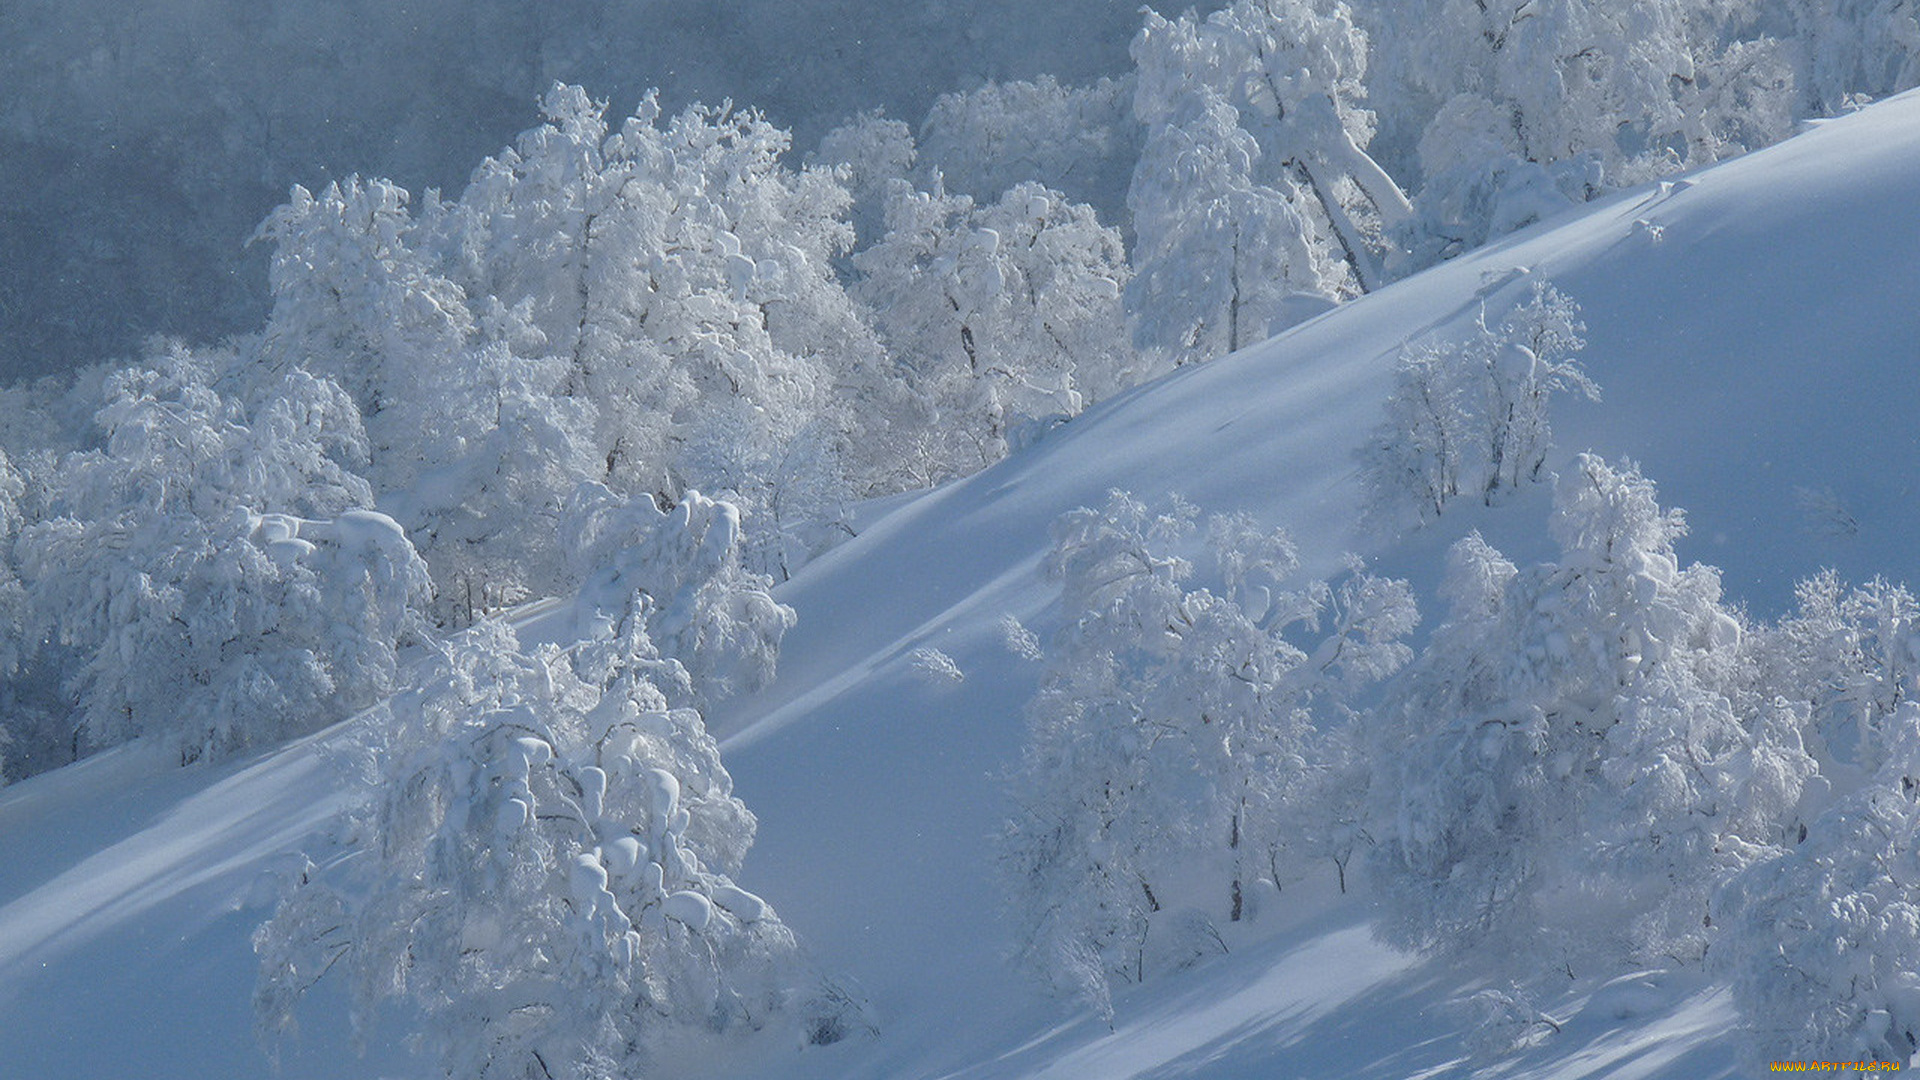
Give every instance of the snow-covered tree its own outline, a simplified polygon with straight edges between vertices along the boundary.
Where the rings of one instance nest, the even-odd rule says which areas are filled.
[[[602,485],[589,484],[576,493],[569,524],[576,574],[581,580],[577,609],[595,623],[632,611],[644,596],[643,624],[650,640],[684,667],[692,681],[690,703],[703,710],[728,697],[760,689],[774,678],[780,641],[796,620],[792,609],[772,599],[772,580],[743,566],[743,534],[738,508],[690,490],[671,511],[659,511],[647,495],[621,500]]]
[[[609,1078],[634,1074],[663,1048],[790,1023],[812,1041],[833,1041],[858,1022],[857,1008],[804,964],[793,936],[766,901],[732,882],[755,830],[696,711],[673,707],[669,695],[686,689],[685,669],[656,651],[638,617],[572,647],[522,648],[503,624],[486,622],[447,644],[430,672],[388,706],[390,733],[372,743],[374,797],[353,823],[362,856],[347,866],[353,881],[339,888],[310,868],[254,940],[263,964],[255,1001],[263,1040],[289,1029],[299,997],[332,967],[350,972],[358,1025],[386,998],[407,999],[424,1014],[420,1042],[454,1078]]]
[[[1270,177],[1288,179],[1288,196],[1311,201],[1300,208],[1319,245],[1332,245],[1355,288],[1369,291],[1384,281],[1383,255],[1391,234],[1411,215],[1411,204],[1401,187],[1364,149],[1373,137],[1374,116],[1365,106],[1369,42],[1345,3],[1310,0],[1238,0],[1203,20],[1191,14],[1172,22],[1150,13],[1133,47],[1139,82],[1135,110],[1149,126],[1159,122],[1159,110],[1202,84],[1216,90],[1235,108],[1241,127],[1254,137]]]
[[[1587,200],[1606,187],[1601,164],[1587,157],[1544,163],[1528,159],[1506,111],[1479,94],[1461,93],[1446,100],[1423,130],[1418,141],[1418,160],[1423,180],[1415,200],[1416,216],[1405,225],[1398,240],[1409,249],[1408,262],[1411,267],[1426,266],[1456,255]]]
[[[622,493],[653,491],[673,502],[686,487],[733,494],[774,535],[795,523],[775,516],[794,456],[815,452],[846,455],[847,482],[862,493],[874,463],[861,458],[858,435],[885,428],[886,414],[861,407],[882,373],[879,345],[833,275],[833,259],[852,244],[847,192],[828,167],[793,172],[780,164],[791,140],[755,113],[697,107],[666,119],[651,96],[613,133],[602,108],[577,87],[556,87],[543,102],[550,121],[486,164],[447,219],[466,261],[461,277],[469,292],[494,296],[507,308],[526,304],[547,350],[568,358],[570,393],[593,400],[601,413],[597,442],[607,482]],[[770,569],[780,564],[779,542],[754,543],[757,560]]]
[[[563,396],[567,367],[544,354],[522,355],[514,350],[537,336],[524,309],[509,312],[485,297],[476,316],[467,292],[438,265],[434,237],[410,216],[407,193],[387,182],[353,180],[312,195],[301,188],[261,226],[259,237],[275,244],[272,266],[274,306],[264,337],[262,370],[296,365],[332,377],[350,390],[365,419],[370,448],[369,474],[385,505],[411,530],[440,587],[435,613],[442,622],[471,622],[474,612],[559,587],[555,530],[564,498],[581,477],[598,467],[591,439],[595,412],[589,404]]]
[[[1056,522],[1048,572],[1060,582],[1063,625],[1046,655],[1041,687],[1028,707],[1029,742],[1012,790],[1016,808],[1003,839],[1002,858],[1022,955],[1055,988],[1082,996],[1110,1017],[1110,980],[1138,981],[1218,946],[1217,922],[1245,919],[1257,902],[1255,883],[1279,875],[1283,850],[1319,808],[1300,796],[1319,793],[1320,748],[1342,731],[1340,701],[1356,687],[1390,673],[1409,653],[1399,641],[1417,617],[1407,587],[1356,572],[1335,589],[1319,582],[1289,589],[1298,561],[1284,533],[1263,531],[1243,516],[1216,517],[1208,525],[1209,562],[1222,590],[1188,589],[1195,510],[1179,501],[1160,514],[1118,491],[1101,510],[1074,510]],[[1321,823],[1327,854],[1345,863],[1334,823]],[[1287,636],[1312,633],[1325,619],[1330,633],[1304,650]]]
[[[1797,609],[1758,636],[1756,650],[1763,692],[1808,703],[1818,749],[1829,763],[1871,771],[1899,750],[1894,718],[1899,709],[1920,694],[1920,637],[1920,602],[1905,587],[1877,578],[1862,586],[1849,588],[1829,569],[1797,585]]]
[[[1699,6],[1680,0],[1432,0],[1393,16],[1426,32],[1382,34],[1385,66],[1438,106],[1419,141],[1423,172],[1420,221],[1404,236],[1421,264],[1456,252],[1596,194],[1779,140],[1787,134],[1793,84],[1785,62],[1775,44],[1748,30],[1738,7]]]
[[[1714,954],[1718,968],[1729,977],[1755,1060],[1795,1059],[1908,1062],[1920,1046],[1920,844],[1920,709],[1908,702],[1886,719],[1887,754],[1869,780],[1811,821],[1799,846],[1747,870],[1729,885],[1720,899],[1725,927]]]
[[[29,649],[28,623],[30,615],[25,591],[18,578],[13,543],[22,526],[19,502],[25,491],[25,484],[5,451],[0,448],[0,705],[14,705],[12,681]],[[0,722],[0,785],[8,780],[8,746],[19,720],[16,708],[8,708],[9,721]]]
[[[26,490],[25,482],[4,449],[0,449],[0,626],[6,629],[0,644],[0,678],[9,675],[18,667],[25,644],[26,597],[18,577],[14,552],[14,542],[23,525],[20,501]]]
[[[79,706],[80,743],[98,748],[144,734],[170,742],[185,760],[278,741],[343,717],[391,691],[396,673],[395,644],[414,629],[428,587],[424,568],[398,525],[370,509],[367,484],[349,469],[366,451],[353,405],[337,386],[297,370],[284,377],[277,396],[249,413],[214,389],[209,380],[217,360],[176,349],[108,380],[109,399],[96,416],[104,446],[67,455],[52,474],[46,517],[24,529],[17,543],[29,596],[42,634],[83,659],[69,686]]]
[[[1796,79],[1802,116],[1834,116],[1862,101],[1883,97],[1920,85],[1920,12],[1910,0],[1782,0],[1767,7],[1779,12],[1788,26],[1796,55]]]
[[[1136,66],[1135,115],[1146,128],[1146,140],[1128,197],[1137,239],[1135,288],[1128,298],[1137,342],[1185,363],[1231,351],[1384,282],[1393,238],[1412,213],[1406,194],[1365,149],[1373,134],[1373,114],[1363,107],[1368,43],[1345,4],[1298,0],[1240,0],[1204,19],[1192,13],[1171,21],[1151,12],[1131,47]]]
[[[1264,339],[1304,313],[1324,309],[1331,297],[1351,295],[1339,282],[1339,270],[1329,248],[1317,243],[1285,176],[1273,187],[1255,177],[1261,150],[1224,97],[1201,84],[1187,92],[1149,124],[1145,144],[1128,196],[1136,238],[1126,304],[1133,344],[1157,365],[1177,365],[1210,359]]]
[[[431,256],[418,250],[408,193],[390,182],[356,178],[330,184],[316,196],[300,185],[260,226],[253,240],[271,244],[270,279],[274,302],[265,335],[265,353],[274,367],[300,366],[345,386],[370,426],[396,441],[411,443],[429,434],[397,424],[388,432],[380,418],[387,408],[418,397],[416,381],[425,381],[464,347],[477,325],[461,288],[434,270]],[[380,439],[374,450],[392,449]]]
[[[614,131],[599,104],[578,87],[555,86],[541,102],[547,121],[480,166],[458,202],[430,196],[414,214],[405,192],[388,183],[354,181],[313,196],[300,189],[260,232],[274,243],[275,309],[265,337],[270,358],[338,377],[366,414],[381,497],[417,536],[443,587],[443,618],[478,588],[494,600],[561,588],[557,525],[567,497],[580,481],[602,481],[624,495],[654,493],[671,504],[689,487],[728,493],[748,509],[755,566],[778,570],[831,542],[844,500],[884,484],[892,459],[884,433],[894,416],[881,346],[834,276],[833,261],[851,245],[847,193],[832,168],[787,169],[788,135],[754,113],[696,107],[667,119],[651,95]]]
[[[892,180],[911,180],[918,152],[912,129],[902,121],[888,119],[876,110],[850,119],[828,132],[807,159],[808,164],[834,168],[851,196],[851,222],[855,231],[854,249],[865,249],[884,234],[887,193]]]
[[[1542,479],[1551,440],[1549,404],[1554,395],[1574,390],[1596,400],[1599,390],[1576,360],[1584,344],[1578,305],[1547,283],[1534,282],[1528,301],[1513,308],[1496,327],[1489,328],[1484,302],[1463,339],[1444,337],[1406,347],[1396,363],[1396,384],[1385,405],[1386,416],[1360,454],[1368,497],[1366,517],[1373,526],[1389,528],[1432,520],[1455,498],[1468,493],[1491,506],[1505,492]]]
[[[1083,87],[1064,86],[1048,74],[1031,81],[988,82],[969,92],[944,94],[935,101],[922,126],[919,144],[923,171],[937,170],[948,190],[987,205],[1020,183],[1037,183],[1108,212],[1117,213],[1139,145],[1138,128],[1131,118],[1132,81],[1107,77]]]
[[[976,471],[1004,456],[1022,424],[1077,414],[1086,396],[1109,394],[1133,382],[1137,374],[1124,338],[1121,296],[1128,275],[1118,232],[1099,224],[1091,210],[1037,184],[1021,183],[990,205],[976,206],[968,196],[918,191],[896,180],[888,196],[886,236],[853,260],[862,277],[855,292],[869,307],[909,389],[921,400],[925,418],[911,435],[912,456],[898,463],[917,486]]]
[[[1373,864],[1389,901],[1389,934],[1402,943],[1434,948],[1498,947],[1536,975],[1586,961],[1697,960],[1709,936],[1708,903],[1715,884],[1780,847],[1813,764],[1798,740],[1805,711],[1744,693],[1741,621],[1721,605],[1717,571],[1699,565],[1680,570],[1672,545],[1685,531],[1680,514],[1659,509],[1650,481],[1585,455],[1559,481],[1551,527],[1561,552],[1558,561],[1520,570],[1474,534],[1453,548],[1446,580],[1451,615],[1397,689],[1378,732],[1380,755],[1399,764],[1384,775],[1395,788],[1396,823]]]

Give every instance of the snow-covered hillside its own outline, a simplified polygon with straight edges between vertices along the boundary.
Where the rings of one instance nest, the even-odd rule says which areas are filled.
[[[1740,1050],[1726,993],[1689,973],[1578,982],[1545,1009],[1564,1029],[1515,1058],[1485,1066],[1466,1060],[1464,999],[1483,977],[1468,961],[1423,961],[1374,942],[1366,891],[1342,897],[1316,879],[1266,899],[1256,932],[1226,956],[1118,996],[1114,1029],[1042,995],[1008,965],[992,847],[1038,670],[999,640],[1002,615],[1049,629],[1051,594],[1039,569],[1053,519],[1120,486],[1149,499],[1175,491],[1210,511],[1243,510],[1293,533],[1308,572],[1329,573],[1350,550],[1414,581],[1430,621],[1439,553],[1471,526],[1520,559],[1543,546],[1544,491],[1492,510],[1464,508],[1397,542],[1355,534],[1362,493],[1355,453],[1379,420],[1396,348],[1432,328],[1472,320],[1482,300],[1550,281],[1581,303],[1589,344],[1582,357],[1605,400],[1557,406],[1555,467],[1581,449],[1637,460],[1694,527],[1682,556],[1723,566],[1730,595],[1769,615],[1785,607],[1795,580],[1829,564],[1849,576],[1920,580],[1906,538],[1920,528],[1920,465],[1909,418],[1920,413],[1920,383],[1909,372],[1920,336],[1920,282],[1911,254],[1920,231],[1920,96],[1909,94],[1680,180],[1621,194],[1333,310],[1269,342],[1109,400],[987,471],[898,505],[789,581],[778,595],[798,612],[774,685],[711,716],[740,794],[762,822],[742,882],[771,898],[819,963],[867,995],[881,1034],[802,1052],[779,1046],[707,1066],[713,1076],[912,1078],[1407,1076],[1732,1076]],[[177,771],[133,746],[0,790],[0,1062],[18,1076],[266,1076],[269,1066],[251,1036],[252,934],[298,849],[326,854],[325,822],[345,796],[326,754],[348,735],[339,729],[250,761]],[[396,1043],[404,1021],[368,1034],[368,1057],[352,1054],[341,989],[324,983],[300,1010],[303,1034],[283,1048],[282,1076],[427,1075]],[[956,683],[918,674],[910,654],[925,646],[950,655],[964,677]],[[567,620],[552,610],[527,616],[529,637]]]

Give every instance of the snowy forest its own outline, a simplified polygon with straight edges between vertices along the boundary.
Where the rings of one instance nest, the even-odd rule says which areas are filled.
[[[1920,12],[1910,0],[1242,0],[1187,9],[1094,2],[438,5],[20,0],[0,46],[0,949],[0,1057],[86,1078],[185,1038],[187,1074],[605,1080],[617,1077],[1730,1076],[1784,1062],[1910,1063],[1920,1051],[1920,605],[1911,550],[1920,136]],[[179,996],[200,1009],[107,1035],[41,1019]]]

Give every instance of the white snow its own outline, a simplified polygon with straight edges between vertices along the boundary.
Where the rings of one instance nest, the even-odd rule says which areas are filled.
[[[1472,317],[1480,300],[1549,280],[1581,304],[1590,342],[1582,357],[1606,399],[1557,405],[1555,466],[1580,449],[1637,460],[1694,527],[1682,556],[1722,566],[1730,596],[1771,614],[1815,568],[1920,581],[1911,538],[1920,533],[1919,389],[1912,342],[1920,341],[1920,96],[1904,95],[1679,182],[1624,193],[1306,322],[1274,341],[1120,395],[983,473],[899,504],[799,573],[776,594],[800,616],[782,645],[777,682],[713,715],[738,792],[761,823],[739,890],[669,895],[665,914],[693,926],[713,917],[712,902],[748,922],[770,901],[818,962],[869,997],[881,1034],[754,1064],[707,1061],[708,1077],[999,1080],[1087,1077],[1732,1077],[1739,1048],[1727,994],[1693,974],[1575,983],[1544,1008],[1564,1029],[1497,1065],[1466,1058],[1458,1002],[1480,987],[1471,966],[1405,956],[1372,941],[1365,894],[1338,897],[1317,878],[1264,898],[1265,935],[1234,942],[1231,955],[1118,995],[1114,1030],[1042,995],[1006,965],[991,845],[1036,669],[1006,617],[1044,637],[1052,625],[1039,564],[1054,516],[1122,486],[1151,501],[1175,490],[1209,512],[1244,510],[1291,531],[1308,573],[1332,572],[1353,548],[1413,580],[1429,605],[1442,549],[1471,526],[1519,560],[1542,547],[1544,497],[1530,493],[1494,510],[1468,506],[1394,545],[1374,545],[1344,528],[1360,507],[1354,452],[1377,421],[1397,347],[1433,327]],[[12,1076],[191,1078],[269,1074],[251,1033],[252,934],[302,849],[321,862],[341,853],[327,826],[350,790],[328,755],[351,742],[337,729],[253,760],[183,771],[134,746],[0,790],[0,1061]],[[284,1077],[429,1075],[401,1046],[404,1016],[369,1034],[367,1060],[352,1056],[343,988],[324,981],[299,1010],[305,1034],[282,1051]],[[604,889],[607,871],[654,867],[637,838],[616,838],[579,874],[582,890]],[[908,656],[929,641],[963,679],[928,694]],[[684,822],[677,785],[660,773],[653,789],[656,828]],[[334,527],[376,544],[386,525],[342,519]],[[1834,530],[1832,507],[1844,507],[1853,528]]]

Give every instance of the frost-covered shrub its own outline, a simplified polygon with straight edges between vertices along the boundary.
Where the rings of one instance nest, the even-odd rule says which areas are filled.
[[[910,667],[914,675],[922,682],[930,686],[945,686],[964,682],[965,675],[951,656],[934,647],[921,647],[913,651],[909,656]]]
[[[1484,306],[1464,340],[1441,340],[1407,347],[1396,363],[1396,384],[1385,405],[1386,416],[1360,454],[1368,503],[1363,516],[1370,527],[1389,529],[1433,520],[1455,498],[1469,494],[1492,506],[1504,493],[1541,479],[1552,440],[1548,405],[1553,396],[1575,390],[1594,400],[1600,391],[1580,366],[1576,354],[1585,346],[1578,305],[1550,285],[1535,282],[1528,301],[1512,309],[1496,328],[1488,327]]]
[[[1535,974],[1596,958],[1602,963],[1698,960],[1710,935],[1709,898],[1725,877],[1779,850],[1814,765],[1799,741],[1805,711],[1746,693],[1741,620],[1721,604],[1718,573],[1707,566],[1679,567],[1672,545],[1685,531],[1679,513],[1660,510],[1651,481],[1585,455],[1559,482],[1551,528],[1561,553],[1557,561],[1521,570],[1474,534],[1453,547],[1445,586],[1451,614],[1392,695],[1376,752],[1392,766],[1396,823],[1373,864],[1388,901],[1388,932],[1397,942],[1431,948],[1495,948]]]
[[[212,388],[212,360],[178,349],[108,379],[108,401],[95,417],[105,445],[63,457],[49,478],[46,517],[24,529],[17,544],[37,631],[81,659],[67,686],[80,712],[76,743],[99,748],[145,734],[172,743],[186,760],[279,741],[337,720],[392,691],[397,642],[413,631],[428,586],[425,571],[398,525],[370,509],[368,485],[348,468],[366,452],[353,406],[334,384],[295,371],[282,379],[275,397],[249,411]]]
[[[731,881],[753,837],[754,819],[737,797],[697,711],[674,707],[662,687],[685,683],[677,662],[660,656],[636,618],[574,647],[522,649],[508,628],[489,621],[454,639],[416,686],[393,699],[371,746],[373,798],[352,823],[361,854],[338,887],[309,869],[254,940],[263,965],[255,1002],[263,1040],[289,1029],[299,996],[330,967],[350,971],[358,1026],[387,998],[405,999],[424,1014],[419,1040],[452,1078],[632,1076],[665,1046],[787,1025],[818,1038],[850,1030],[858,1009],[806,966],[792,935],[766,901]]]
[[[1110,980],[1139,981],[1218,947],[1216,922],[1246,919],[1257,901],[1255,885],[1282,874],[1281,863],[1322,854],[1345,862],[1339,803],[1324,798],[1327,774],[1345,770],[1342,701],[1358,687],[1391,673],[1410,652],[1399,641],[1417,618],[1408,587],[1356,571],[1339,583],[1292,583],[1298,559],[1284,533],[1263,531],[1243,516],[1215,516],[1207,525],[1208,568],[1222,590],[1189,589],[1196,510],[1178,501],[1161,513],[1118,491],[1103,508],[1071,511],[1056,522],[1047,571],[1061,586],[1062,627],[1046,652],[1041,687],[1028,706],[1029,740],[1012,791],[1015,808],[1000,849],[1021,955],[1055,989],[1082,996],[1110,1017]]]

